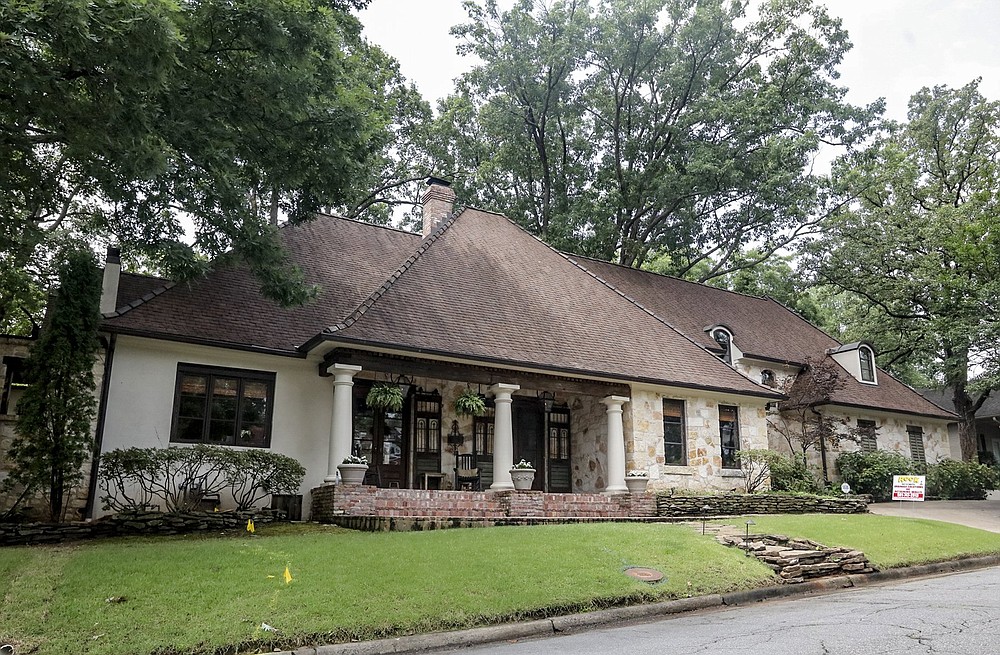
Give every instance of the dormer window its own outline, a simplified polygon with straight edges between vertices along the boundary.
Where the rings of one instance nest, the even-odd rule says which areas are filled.
[[[870,348],[866,346],[861,346],[858,350],[860,367],[861,381],[871,383],[875,383],[874,362],[873,354]]]
[[[723,328],[716,328],[711,331],[711,335],[713,339],[719,346],[722,350],[721,358],[728,364],[732,364],[732,336],[729,331]]]

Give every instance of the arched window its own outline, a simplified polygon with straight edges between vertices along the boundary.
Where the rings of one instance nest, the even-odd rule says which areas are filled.
[[[776,377],[774,371],[767,369],[761,370],[760,378],[762,384],[772,388],[776,386]]]
[[[861,346],[859,349],[859,353],[861,380],[865,382],[875,382],[875,376],[872,350],[866,346]]]
[[[721,357],[727,364],[732,364],[732,335],[724,328],[719,327],[712,330],[711,333],[712,338],[722,349]]]

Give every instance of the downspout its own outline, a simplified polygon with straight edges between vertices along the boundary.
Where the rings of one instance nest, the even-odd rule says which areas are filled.
[[[100,460],[100,455],[102,450],[104,433],[113,360],[117,338],[117,333],[111,333],[106,352],[99,405],[97,425],[95,431],[95,437],[87,499],[85,509],[85,517],[91,520],[94,516],[94,512],[97,489]]]
[[[810,409],[817,417],[818,425],[821,462],[824,482],[827,487],[830,483],[827,467],[827,456],[824,432],[823,419],[823,414],[814,408],[816,407],[810,407]]]

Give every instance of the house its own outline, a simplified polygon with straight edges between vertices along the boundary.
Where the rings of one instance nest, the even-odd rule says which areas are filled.
[[[222,265],[202,279],[180,284],[121,272],[116,252],[109,252],[102,303],[106,344],[96,439],[99,453],[130,446],[151,447],[200,443],[267,449],[297,458],[308,469],[302,487],[308,516],[309,490],[339,481],[337,467],[348,454],[364,455],[370,463],[368,483],[385,489],[448,489],[454,486],[457,454],[472,454],[484,490],[511,490],[510,466],[523,458],[536,467],[534,490],[575,494],[624,492],[627,469],[648,470],[652,487],[729,490],[744,485],[737,455],[740,450],[778,447],[767,423],[782,398],[781,379],[797,375],[808,357],[827,357],[844,369],[846,384],[822,411],[873,425],[874,445],[933,460],[948,454],[947,422],[955,418],[877,368],[867,344],[842,345],[772,300],[760,299],[556,251],[499,214],[470,208],[453,215],[454,191],[433,177],[424,196],[424,232],[415,234],[331,216],[279,229],[283,244],[320,296],[305,306],[284,308],[261,296],[254,278],[241,265]],[[406,395],[402,412],[368,408],[365,399],[373,384],[401,385]],[[457,414],[454,400],[470,390],[487,398],[487,413],[476,418]]]
[[[976,429],[978,458],[980,463],[993,465],[1000,462],[1000,396],[993,392],[986,400],[976,413],[975,422]],[[940,389],[918,389],[919,393],[938,406],[949,411],[954,407],[951,391]],[[959,440],[959,427],[956,420],[948,425],[950,439],[952,451],[950,457],[955,460],[962,460],[962,455]]]

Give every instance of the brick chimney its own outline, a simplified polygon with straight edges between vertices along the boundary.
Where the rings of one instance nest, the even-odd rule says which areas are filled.
[[[101,313],[107,313],[114,312],[117,308],[117,299],[121,269],[120,256],[120,248],[116,247],[108,247],[106,257],[100,306]]]
[[[428,188],[422,198],[423,229],[422,233],[424,238],[428,237],[442,222],[451,216],[456,195],[449,181],[433,177],[427,179]]]

